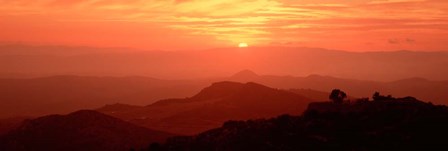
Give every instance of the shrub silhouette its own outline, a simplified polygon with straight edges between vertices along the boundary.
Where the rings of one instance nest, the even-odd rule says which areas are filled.
[[[337,104],[343,103],[343,100],[347,97],[346,93],[338,89],[334,89],[334,91],[333,89],[329,96],[329,99],[333,101],[335,103],[339,103]]]
[[[380,94],[379,92],[375,92],[372,97],[373,100],[376,101],[381,101],[392,100],[396,100],[396,98],[395,98],[390,95],[385,96],[381,95]]]

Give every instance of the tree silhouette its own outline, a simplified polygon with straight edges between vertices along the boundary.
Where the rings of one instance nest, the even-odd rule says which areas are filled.
[[[372,97],[374,101],[379,101],[392,100],[396,100],[396,98],[395,98],[390,95],[385,96],[381,95],[380,94],[379,92],[375,92]]]
[[[381,96],[379,92],[375,92],[372,96],[372,99],[376,101],[376,100],[380,100]]]
[[[347,97],[346,93],[338,89],[334,89],[334,91],[333,89],[329,96],[329,99],[333,101],[335,103],[343,103],[343,100]]]

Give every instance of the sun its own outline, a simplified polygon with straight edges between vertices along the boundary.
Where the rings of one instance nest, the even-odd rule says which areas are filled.
[[[243,48],[248,47],[248,44],[246,43],[239,43],[238,47]]]

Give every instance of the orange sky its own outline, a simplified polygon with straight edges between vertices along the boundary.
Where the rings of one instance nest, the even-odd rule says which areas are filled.
[[[168,50],[193,49],[199,49],[236,46],[241,42],[245,42],[252,46],[296,46],[315,47],[356,51],[391,50],[448,50],[448,1],[444,0],[125,0],[0,0],[0,43],[15,43],[57,45],[78,45],[100,47],[131,47],[151,50],[160,49]]]

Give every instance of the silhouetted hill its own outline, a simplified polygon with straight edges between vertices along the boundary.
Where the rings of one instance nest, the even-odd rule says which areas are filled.
[[[30,117],[12,117],[10,118],[0,119],[0,137],[5,134],[9,132],[9,131],[14,129],[18,127],[24,120],[29,119],[33,119]]]
[[[329,100],[329,98],[330,92],[326,92],[320,91],[309,89],[289,89],[288,91],[295,93],[300,95],[311,99],[315,101],[318,101]]]
[[[258,75],[254,72],[250,70],[243,70],[233,75],[229,78],[229,80],[236,81],[249,81],[259,77],[259,75]]]
[[[136,110],[126,111],[105,111],[103,108],[98,110],[110,115],[153,129],[161,130],[179,134],[194,134],[209,129],[217,127],[223,122],[228,120],[235,119],[241,120],[257,118],[266,118],[275,116],[279,114],[300,114],[312,100],[297,94],[288,91],[270,88],[259,84],[253,83],[217,82],[204,89],[192,97],[181,99],[172,99],[162,100],[151,105]]]
[[[110,104],[109,106],[109,104],[102,107],[101,108],[101,112],[113,112],[117,111],[124,112],[128,111],[137,110],[142,108],[144,107],[132,105],[117,103],[115,104]]]
[[[163,132],[151,130],[128,123],[121,120],[95,111],[87,110],[82,110],[65,115],[51,115],[38,118],[31,120],[27,120],[20,126],[16,129],[10,132],[0,139],[0,150],[40,150],[44,151],[71,150],[75,151],[88,150],[101,150],[105,151],[114,150],[128,150],[133,147],[138,148],[146,147],[151,142],[162,142],[168,137],[173,135]]]
[[[49,114],[64,114],[81,109],[90,109],[97,108],[106,104],[123,103],[137,105],[145,105],[150,104],[158,100],[171,97],[184,97],[193,95],[202,88],[209,84],[209,82],[201,81],[175,80],[163,80],[146,77],[95,77],[73,76],[54,76],[52,77],[30,79],[0,79],[0,99],[3,103],[0,106],[0,118],[4,118],[18,116],[32,116],[36,117]]]
[[[446,142],[444,138],[448,135],[448,108],[445,106],[438,106],[418,101],[411,98],[402,98],[404,99],[373,101],[368,102],[364,101],[351,104],[336,104],[328,102],[310,104],[310,108],[301,116],[282,115],[271,119],[263,119],[243,121],[227,121],[219,128],[213,129],[194,136],[174,137],[169,139],[167,143],[162,145],[152,144],[152,151],[185,151],[190,150],[213,151],[217,150],[228,151],[243,151],[247,150],[270,151],[275,150],[288,151],[305,150],[303,151],[330,150],[344,151],[355,150],[364,150],[368,151],[387,150],[447,150]]]
[[[242,89],[247,88],[244,84],[233,82],[216,82],[218,83],[214,83],[210,86],[203,89],[197,94],[193,96],[190,100],[199,101],[204,101],[208,100],[213,99],[228,97],[234,95],[242,90]]]
[[[283,76],[261,75],[259,76],[255,76],[251,78],[241,79],[234,79],[235,81],[242,82],[254,82],[269,86],[270,87],[285,89],[310,89],[325,92],[329,92],[335,88],[339,88],[345,90],[350,96],[355,97],[370,96],[372,92],[380,91],[386,94],[393,94],[402,97],[409,95],[411,95],[417,98],[439,104],[448,104],[447,97],[448,99],[448,81],[433,81],[422,78],[410,78],[388,82],[384,82],[360,80],[339,78],[328,76],[312,75],[304,77]]]

